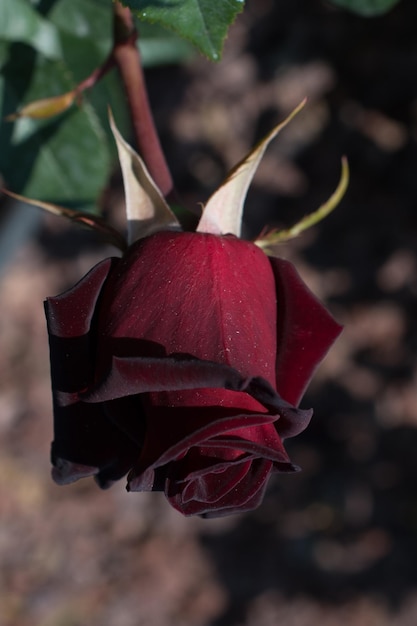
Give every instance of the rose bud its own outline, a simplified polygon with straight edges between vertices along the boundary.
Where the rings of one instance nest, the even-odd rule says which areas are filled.
[[[260,504],[270,474],[296,471],[285,450],[282,441],[301,432],[307,425],[313,411],[297,408],[312,374],[341,329],[300,278],[290,262],[267,256],[256,244],[239,239],[242,197],[248,185],[241,179],[253,176],[253,160],[259,160],[266,145],[266,140],[241,163],[205,207],[197,232],[183,232],[146,172],[146,168],[113,128],[121,155],[130,225],[130,245],[122,257],[103,260],[72,289],[46,302],[51,359],[55,436],[52,448],[53,478],[62,485],[92,474],[103,489],[127,474],[128,491],[162,490],[174,508],[186,515],[200,514],[209,517],[251,510]],[[237,210],[220,211],[226,196]],[[240,177],[241,193],[233,195]]]

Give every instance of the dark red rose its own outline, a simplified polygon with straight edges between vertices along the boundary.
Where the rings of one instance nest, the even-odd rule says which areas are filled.
[[[129,491],[163,490],[172,505],[183,514],[219,515],[250,510],[261,502],[269,474],[296,470],[283,447],[283,440],[301,432],[310,420],[311,412],[296,408],[315,368],[340,331],[340,327],[311,293],[288,261],[268,257],[255,245],[232,236],[163,231],[135,242],[121,259],[107,259],[98,265],[71,290],[46,302],[50,347],[55,423],[55,438],[52,446],[53,478],[61,485],[92,474],[102,488],[128,473]]]

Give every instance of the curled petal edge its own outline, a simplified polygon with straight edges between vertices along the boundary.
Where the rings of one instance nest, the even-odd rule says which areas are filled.
[[[281,397],[266,380],[261,377],[243,378],[238,371],[226,365],[192,358],[177,358],[172,356],[163,358],[119,357],[113,356],[111,371],[96,387],[79,394],[78,399],[88,403],[104,402],[122,397],[143,393],[204,388],[223,388],[227,390],[247,393],[266,407],[276,410],[281,416],[285,430],[285,436],[292,436],[304,430],[312,416],[312,410],[302,410],[295,407]],[[69,393],[69,404],[74,401],[74,395]]]

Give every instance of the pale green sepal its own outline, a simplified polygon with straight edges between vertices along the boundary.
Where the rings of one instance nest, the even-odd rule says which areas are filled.
[[[116,143],[123,177],[128,227],[128,241],[129,245],[140,239],[157,232],[173,229],[177,230],[181,228],[180,224],[166,202],[163,196],[151,177],[142,159],[122,137],[116,126],[112,115],[109,110],[110,126],[114,136]]]
[[[254,241],[257,246],[264,250],[266,254],[274,255],[273,249],[276,245],[294,238],[321,221],[326,217],[338,206],[347,190],[349,179],[349,168],[347,158],[343,156],[342,161],[341,176],[337,187],[333,194],[315,211],[307,215],[294,225],[288,229],[282,230],[275,229]]]
[[[278,125],[264,138],[260,141],[250,153],[231,170],[225,180],[209,199],[203,210],[202,216],[196,231],[219,235],[226,234],[233,234],[239,237],[241,232],[241,226],[244,203],[249,186],[266,149],[269,144],[305,105],[306,100],[303,100],[290,114],[285,120]]]

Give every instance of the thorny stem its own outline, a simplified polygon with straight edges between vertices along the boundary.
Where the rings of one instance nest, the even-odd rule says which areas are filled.
[[[151,111],[147,94],[146,85],[140,57],[136,44],[137,34],[129,8],[124,7],[118,1],[114,3],[114,45],[112,56],[117,66],[123,82],[126,93],[129,108],[138,150],[144,161],[154,181],[164,196],[168,197],[173,191],[173,184],[171,175],[162,150]]]

